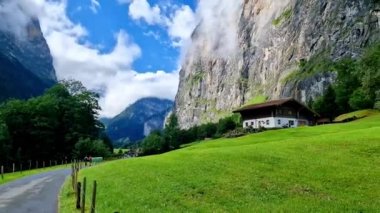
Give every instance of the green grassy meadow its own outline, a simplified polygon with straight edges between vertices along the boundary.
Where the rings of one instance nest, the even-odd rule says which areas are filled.
[[[349,123],[269,131],[233,139],[221,139],[203,142],[175,151],[160,155],[108,162],[94,167],[82,170],[79,176],[87,178],[88,183],[98,180],[97,211],[101,213],[112,212],[379,212],[380,205],[380,113]],[[74,196],[70,188],[70,180],[67,180],[60,194],[60,209],[62,213],[75,213]],[[90,206],[90,193],[92,189],[88,186],[87,207]]]

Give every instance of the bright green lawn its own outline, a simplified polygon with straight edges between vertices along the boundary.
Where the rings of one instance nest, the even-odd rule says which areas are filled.
[[[31,175],[37,174],[41,173],[55,170],[63,168],[69,168],[70,166],[70,164],[66,165],[62,165],[49,167],[39,169],[35,169],[24,171],[21,172],[17,171],[14,173],[8,173],[4,174],[4,178],[3,180],[0,175],[0,185],[18,179]]]
[[[204,142],[176,151],[156,156],[110,162],[81,171],[81,177],[86,176],[89,183],[96,178],[98,186],[97,212],[194,212],[378,212],[380,208],[380,114],[350,123],[272,131],[251,135],[236,139],[222,139]],[[67,180],[66,185],[62,191],[60,200],[62,213],[74,213],[74,198],[68,187],[71,181]]]

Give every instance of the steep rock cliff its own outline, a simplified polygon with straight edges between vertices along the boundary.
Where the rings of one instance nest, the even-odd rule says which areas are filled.
[[[253,98],[259,96],[266,96],[270,99],[286,97],[294,97],[299,100],[305,102],[322,94],[325,88],[335,80],[335,73],[328,73],[320,72],[302,79],[288,81],[288,76],[298,69],[301,60],[321,60],[328,59],[335,60],[345,56],[351,56],[356,57],[360,55],[364,47],[379,39],[380,17],[380,5],[373,0],[286,0],[278,1],[256,0],[241,0],[235,2],[235,8],[230,7],[225,9],[215,8],[212,15],[221,18],[211,23],[209,19],[203,18],[192,35],[192,43],[185,56],[180,74],[180,84],[175,103],[175,112],[178,116],[181,127],[186,128],[200,123],[216,121],[238,107],[249,102]]]
[[[26,27],[25,32],[25,36],[21,37],[16,35],[11,32],[4,31],[0,31],[0,69],[1,77],[0,86],[1,90],[0,95],[0,101],[10,98],[27,98],[42,94],[45,89],[53,85],[57,80],[50,51],[41,31],[38,20],[32,20]]]

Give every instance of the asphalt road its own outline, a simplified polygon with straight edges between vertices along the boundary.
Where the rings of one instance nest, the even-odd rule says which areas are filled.
[[[60,189],[66,178],[70,173],[70,169],[61,169],[63,170],[58,170],[39,174],[23,178],[0,186],[0,213],[53,213],[57,212],[58,197]]]

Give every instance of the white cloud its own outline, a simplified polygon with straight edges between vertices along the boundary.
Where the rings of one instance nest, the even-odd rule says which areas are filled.
[[[178,72],[171,73],[167,73],[163,71],[158,71],[154,73],[150,72],[146,73],[126,72],[118,72],[110,81],[113,83],[110,83],[105,97],[101,100],[101,104],[105,110],[103,111],[103,115],[107,116],[111,116],[115,112],[123,110],[124,107],[116,103],[122,103],[127,105],[131,104],[142,97],[157,97],[161,98],[172,99],[176,95],[178,82],[179,80],[178,76]]]
[[[151,6],[147,0],[132,0],[131,4],[129,6],[129,14],[132,19],[137,20],[143,20],[146,22],[151,25],[158,24],[162,24],[164,21],[162,16],[161,15],[161,10],[158,5],[152,6]],[[127,1],[120,1],[118,2],[124,3]]]
[[[151,6],[147,0],[117,0],[121,4],[129,4],[129,15],[132,19],[141,21],[145,21],[149,25],[156,25],[160,26],[166,30],[168,35],[172,41],[172,46],[177,47],[182,47],[189,40],[192,33],[196,26],[197,22],[195,14],[191,8],[187,5],[165,4]]]
[[[97,14],[99,9],[101,8],[100,4],[98,0],[91,0],[90,8],[93,13]]]
[[[155,97],[174,99],[178,85],[178,72],[166,73],[163,71],[140,73],[132,70],[132,64],[141,55],[141,51],[138,45],[133,42],[125,31],[118,32],[115,36],[116,44],[112,51],[108,53],[101,53],[95,46],[82,41],[86,41],[87,30],[82,26],[71,21],[66,14],[67,0],[58,1],[42,0],[20,0],[17,4],[9,0],[10,7],[1,6],[0,11],[8,11],[3,8],[16,8],[15,6],[34,8],[29,14],[20,9],[12,16],[0,12],[0,16],[7,17],[10,23],[17,23],[19,27],[9,30],[15,33],[19,33],[20,29],[24,29],[30,18],[38,14],[42,30],[50,48],[58,78],[63,79],[71,78],[81,81],[87,88],[98,91],[103,91],[103,95],[100,100],[101,108],[102,106],[101,116],[111,117],[117,115],[129,105],[141,98],[154,96]]]
[[[196,26],[196,18],[194,13],[190,7],[186,5],[183,5],[183,6],[174,12],[174,14],[170,20],[167,25],[168,27],[168,33],[172,39],[173,41],[173,45],[179,47],[183,46],[183,43],[189,40]]]

